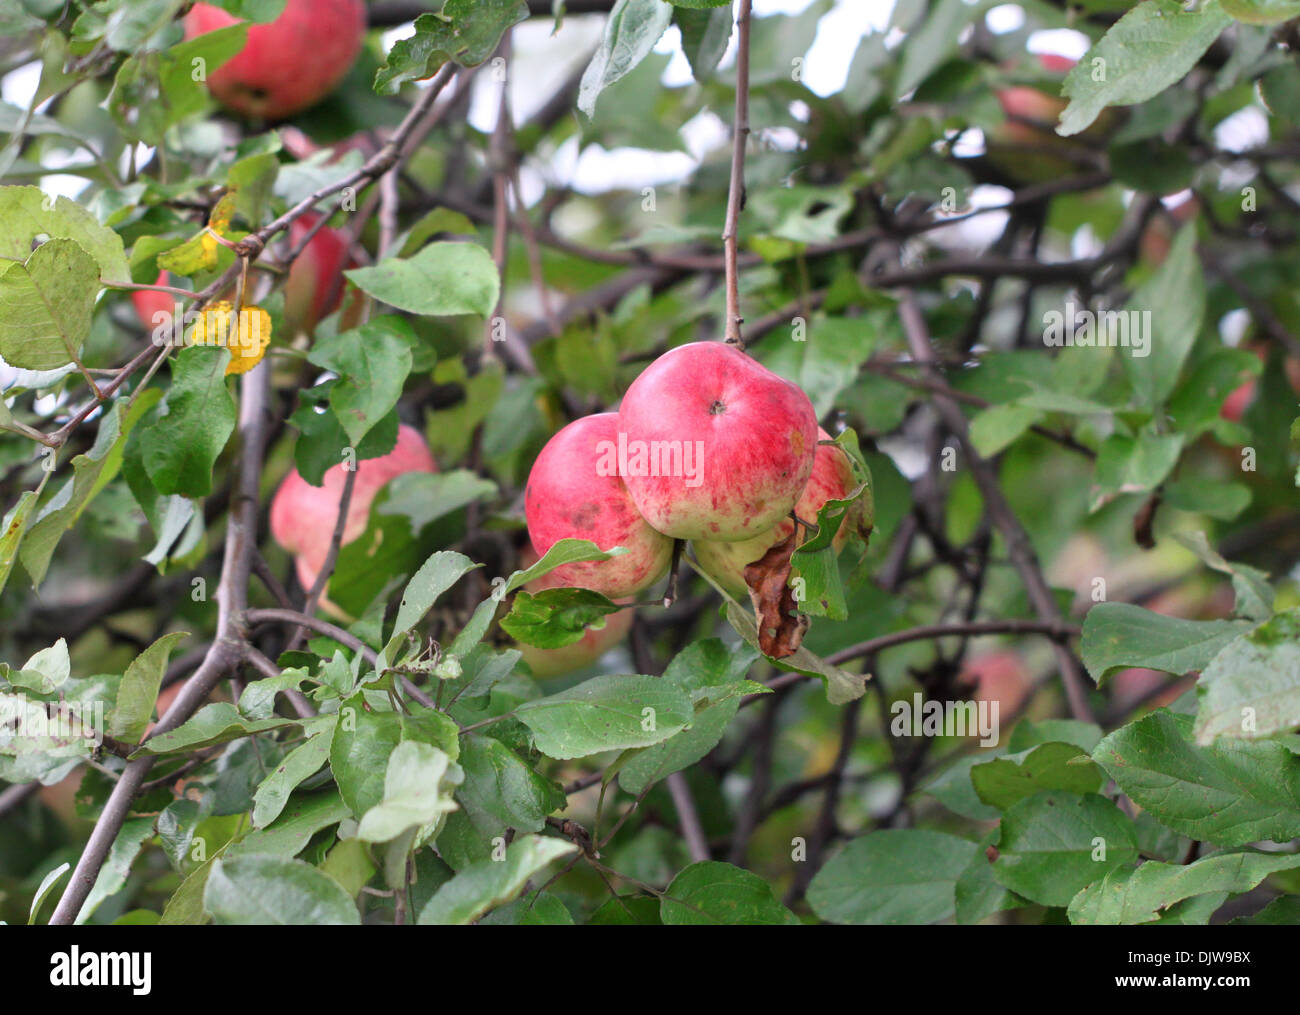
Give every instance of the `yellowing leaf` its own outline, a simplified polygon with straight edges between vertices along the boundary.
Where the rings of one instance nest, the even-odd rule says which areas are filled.
[[[219,200],[210,215],[208,224],[202,232],[181,244],[158,255],[157,262],[159,268],[185,276],[191,276],[201,271],[215,271],[218,267],[219,242],[216,236],[224,236],[229,230],[231,221],[236,208],[237,189],[231,188]]]
[[[232,303],[225,301],[212,303],[200,314],[189,335],[188,344],[224,346],[229,349],[231,356],[225,375],[244,374],[260,363],[271,340],[272,324],[269,314],[259,306],[246,306],[240,311],[236,321]]]

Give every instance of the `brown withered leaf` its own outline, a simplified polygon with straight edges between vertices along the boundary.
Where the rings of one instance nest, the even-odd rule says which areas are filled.
[[[758,560],[745,566],[744,575],[754,607],[760,650],[773,659],[786,658],[798,650],[809,625],[809,618],[800,613],[792,590],[788,585],[791,569],[791,557],[797,546],[798,530],[798,525],[784,541],[774,545]]]

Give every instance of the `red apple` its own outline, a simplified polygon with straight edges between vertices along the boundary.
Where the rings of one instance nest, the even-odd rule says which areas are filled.
[[[793,529],[795,522],[787,516],[767,533],[745,540],[729,542],[695,540],[693,544],[697,559],[703,569],[735,596],[745,602],[748,593],[744,575],[744,566],[759,559],[773,545],[787,538]],[[836,446],[817,444],[812,473],[793,511],[799,518],[815,524],[818,511],[830,500],[845,498],[856,487],[851,463],[847,455]],[[831,542],[837,554],[850,535],[841,518],[841,524]],[[830,435],[818,428],[818,440],[831,440]]]
[[[630,630],[633,619],[631,610],[623,610],[605,617],[603,627],[589,626],[579,641],[559,648],[546,649],[520,642],[517,646],[535,677],[541,679],[562,675],[586,667],[597,660],[626,637]],[[560,587],[562,583],[555,578],[556,571],[524,585],[527,591],[534,592],[547,588]],[[527,568],[540,559],[530,546],[521,551],[520,567]],[[630,598],[617,600],[621,603],[631,602]]]
[[[171,294],[155,290],[136,290],[131,293],[131,300],[142,324],[151,336],[160,327],[165,325],[170,331],[176,310],[177,298]],[[161,285],[174,285],[167,271],[160,271],[154,284]]]
[[[606,561],[565,564],[550,574],[552,584],[588,588],[612,598],[635,595],[664,576],[672,559],[672,540],[651,528],[636,510],[628,491],[616,472],[602,468],[604,447],[617,442],[619,415],[603,413],[582,418],[565,426],[550,439],[534,463],[525,489],[525,510],[531,544],[540,557],[562,538],[589,539],[604,551],[620,545],[629,551]]]
[[[337,309],[342,301],[344,286],[343,271],[351,265],[346,237],[338,230],[323,225],[315,234],[292,265],[284,286],[286,325],[295,333],[301,331],[311,335],[319,321]],[[320,219],[318,214],[309,211],[294,221],[289,230],[290,248],[296,248]]]
[[[812,472],[818,428],[811,401],[799,387],[781,378],[739,350],[720,342],[699,342],[676,347],[658,358],[628,388],[619,411],[616,455],[617,465],[637,509],[654,530],[676,538],[734,541],[758,537],[778,524],[793,508]]]
[[[214,97],[225,106],[251,119],[281,120],[312,105],[331,92],[350,69],[360,49],[366,29],[366,9],[363,0],[288,0],[282,14],[271,23],[251,25],[244,50],[209,74],[207,84]],[[186,16],[184,24],[187,39],[236,23],[239,19],[213,5],[197,3]]]
[[[339,464],[325,471],[322,487],[313,487],[295,470],[288,475],[274,496],[270,512],[271,535],[281,547],[293,555],[299,580],[304,589],[312,587],[328,553],[347,475],[344,465]],[[411,472],[437,472],[437,466],[423,436],[413,427],[401,424],[395,449],[382,457],[356,462],[357,471],[341,542],[347,544],[362,534],[366,528],[371,504],[380,488],[396,477]]]

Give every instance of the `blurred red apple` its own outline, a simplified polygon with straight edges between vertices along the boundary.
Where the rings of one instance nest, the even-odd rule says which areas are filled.
[[[251,119],[280,120],[311,106],[330,93],[350,69],[360,49],[366,29],[366,9],[363,0],[289,0],[280,16],[270,23],[251,25],[244,50],[208,75],[208,87],[213,96],[226,107]],[[219,7],[199,2],[186,15],[184,25],[187,39],[236,23],[238,19]]]
[[[342,300],[345,284],[342,272],[351,265],[346,237],[341,231],[323,225],[314,235],[292,265],[284,286],[286,326],[294,333],[312,334],[318,322],[338,308]],[[317,213],[307,212],[290,224],[289,246],[295,250],[321,218]],[[356,325],[355,312],[359,307],[359,301],[350,307],[339,330],[345,330]]]
[[[974,657],[966,662],[957,682],[974,687],[972,698],[976,701],[999,702],[999,720],[1008,719],[1020,709],[1027,699],[1033,687],[1032,677],[1019,655],[1009,649],[999,649]]]

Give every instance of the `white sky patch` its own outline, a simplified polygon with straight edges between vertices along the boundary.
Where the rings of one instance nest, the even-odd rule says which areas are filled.
[[[1071,29],[1052,29],[1038,31],[1031,34],[1027,42],[1027,48],[1030,52],[1056,54],[1076,59],[1082,58],[1087,52],[1091,44],[1089,38],[1082,33]]]
[[[1002,4],[991,9],[987,12],[985,20],[988,29],[995,34],[1003,34],[1020,29],[1025,24],[1025,17],[1023,9],[1018,4]]]
[[[1220,149],[1230,152],[1242,152],[1265,144],[1269,138],[1269,125],[1267,116],[1258,105],[1249,105],[1228,116],[1215,127],[1214,134],[1216,144]]]
[[[976,251],[986,249],[1002,234],[1009,216],[1004,210],[979,215],[931,230],[922,235],[926,241],[948,251]],[[968,208],[959,209],[958,215],[968,211],[1005,205],[1013,194],[1005,188],[991,185],[979,185],[972,190]]]
[[[1251,322],[1251,316],[1249,311],[1243,308],[1237,308],[1226,313],[1220,320],[1218,324],[1218,331],[1225,344],[1231,347],[1238,347],[1246,334]]]
[[[5,102],[26,109],[34,96],[40,80],[42,67],[41,62],[34,62],[22,66],[5,75],[0,84],[0,97]]]

